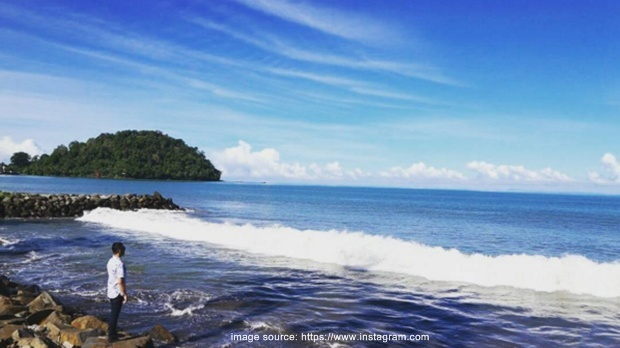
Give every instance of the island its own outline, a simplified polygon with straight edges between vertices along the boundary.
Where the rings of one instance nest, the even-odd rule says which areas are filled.
[[[85,142],[73,141],[68,146],[60,145],[50,153],[32,157],[24,152],[18,152],[12,155],[10,164],[0,163],[0,174],[19,174],[49,176],[107,178],[151,179],[160,180],[220,181],[221,173],[205,156],[203,152],[194,147],[190,147],[182,140],[171,137],[159,131],[141,130],[124,130],[113,134],[104,133]]]

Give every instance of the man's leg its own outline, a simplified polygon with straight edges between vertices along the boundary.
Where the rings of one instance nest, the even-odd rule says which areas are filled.
[[[113,299],[110,299],[111,307],[111,312],[108,325],[108,336],[109,340],[117,340],[117,324],[123,302],[123,298],[120,295]]]

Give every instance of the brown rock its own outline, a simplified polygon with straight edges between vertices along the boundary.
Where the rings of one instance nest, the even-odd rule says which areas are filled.
[[[44,325],[48,323],[52,323],[57,325],[58,326],[69,325],[71,318],[70,316],[57,311],[54,311],[44,319],[40,324],[40,325]]]
[[[18,318],[12,317],[12,318],[1,320],[0,321],[0,327],[2,327],[9,324],[21,325],[25,324],[25,320],[22,318]]]
[[[36,298],[36,295],[24,294],[19,294],[17,295],[12,297],[14,303],[17,304],[25,305],[29,303]]]
[[[92,329],[82,330],[72,327],[65,327],[60,329],[60,342],[68,342],[76,346],[80,346],[90,337],[94,337],[99,336],[104,334],[103,330],[96,329]]]
[[[108,346],[108,342],[107,338],[101,337],[89,337],[84,343],[81,348],[107,348]]]
[[[0,307],[3,306],[11,305],[13,304],[10,298],[6,296],[0,295]]]
[[[11,336],[14,341],[18,341],[25,338],[32,338],[34,337],[34,333],[31,329],[23,327],[13,331],[13,332]]]
[[[161,325],[155,325],[148,333],[148,334],[153,340],[160,341],[168,343],[172,343],[177,341],[177,339],[174,334],[173,334],[164,327]]]
[[[135,337],[117,341],[112,344],[112,348],[154,348],[153,343],[150,337],[146,336],[141,336],[139,337]]]
[[[21,325],[9,324],[0,328],[0,340],[5,340],[12,337],[13,332],[24,327]]]
[[[27,305],[30,312],[37,312],[46,309],[55,309],[59,307],[60,303],[55,299],[47,292],[43,292]]]
[[[50,309],[45,309],[47,310],[44,310],[33,313],[26,317],[25,321],[27,325],[38,325],[52,313],[54,312],[54,311]]]
[[[59,341],[60,339],[60,333],[63,329],[67,328],[71,328],[71,326],[62,324],[56,324],[51,322],[47,322],[43,326],[47,331],[47,336],[55,341]]]
[[[19,305],[14,305],[10,304],[12,305],[6,305],[0,306],[0,316],[7,315],[13,316],[18,313],[22,312],[27,309],[26,308],[26,307]]]
[[[80,329],[100,329],[106,332],[108,328],[108,324],[96,317],[91,315],[87,315],[85,316],[79,317],[75,319],[71,322],[71,326]]]
[[[47,348],[56,347],[56,346],[52,341],[47,338],[43,337],[36,337],[31,339],[29,343],[28,348]],[[19,341],[18,344],[19,346]]]

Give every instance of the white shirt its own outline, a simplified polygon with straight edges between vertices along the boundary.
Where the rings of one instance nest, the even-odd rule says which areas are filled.
[[[125,277],[125,266],[121,259],[116,256],[112,256],[109,260],[107,264],[108,279],[107,288],[107,294],[108,298],[112,299],[118,297],[120,293],[119,279]]]

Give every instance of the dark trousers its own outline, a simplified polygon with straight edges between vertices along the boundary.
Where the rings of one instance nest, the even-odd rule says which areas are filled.
[[[111,309],[111,313],[108,324],[108,337],[112,339],[117,339],[117,326],[118,318],[120,314],[123,303],[123,297],[120,295],[115,298],[110,299]]]

